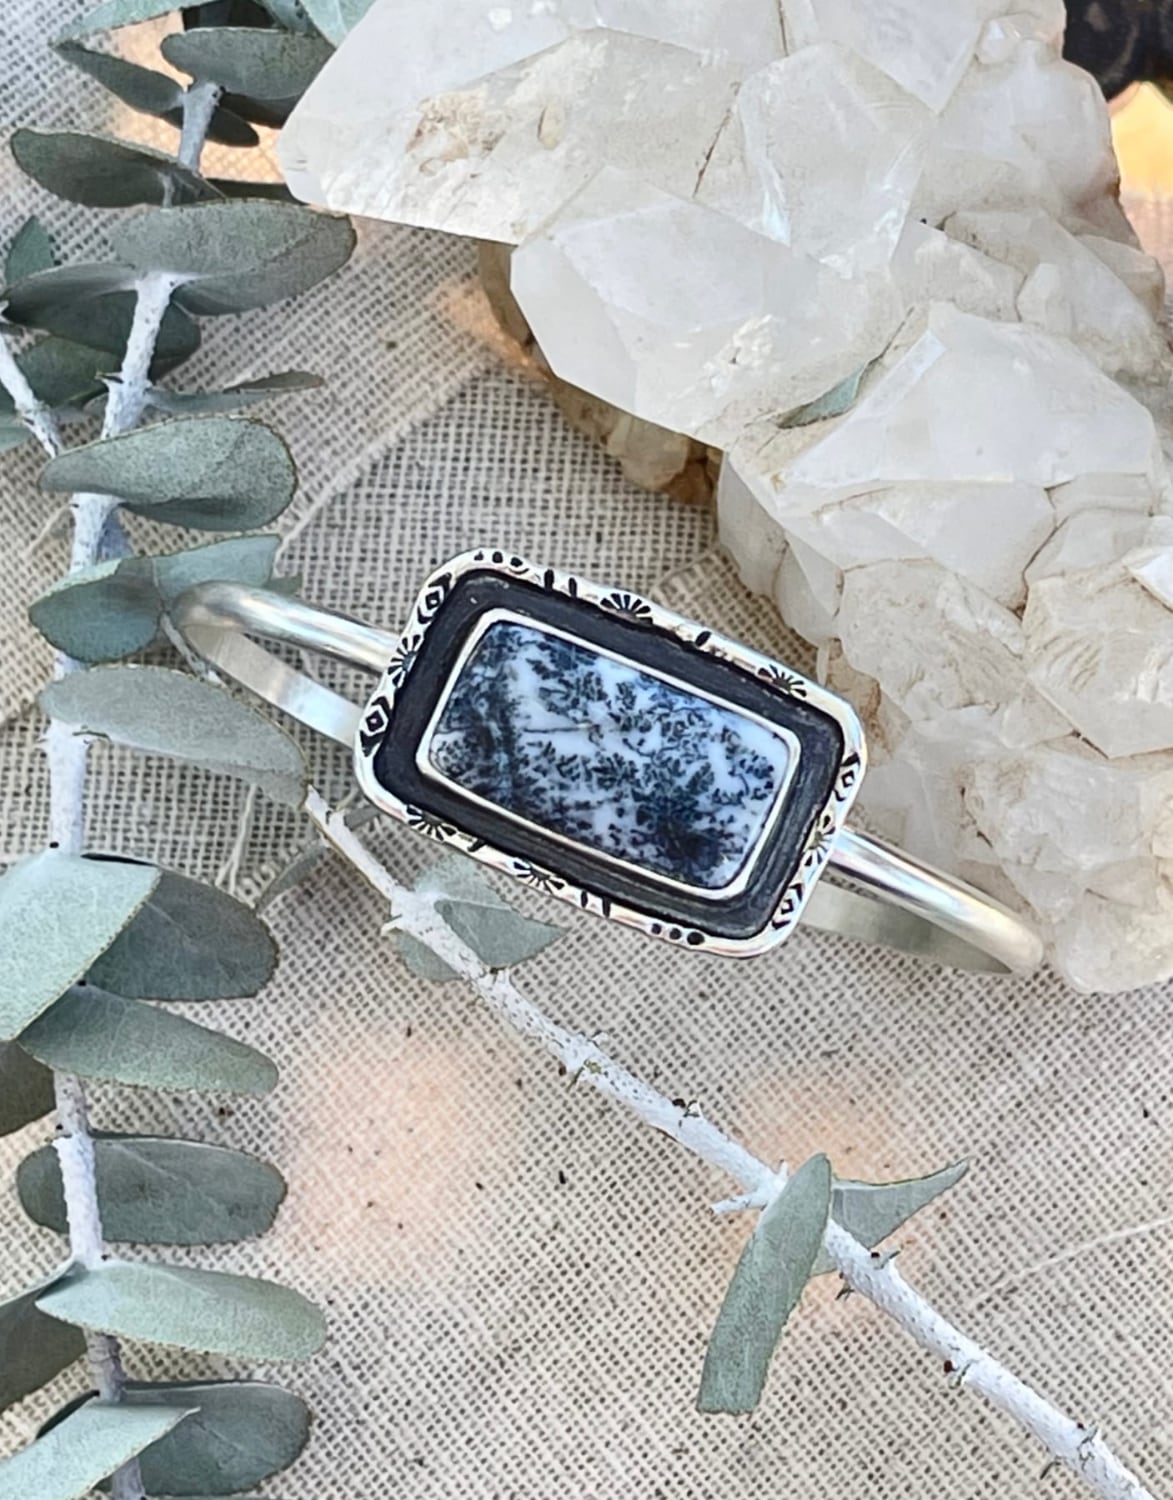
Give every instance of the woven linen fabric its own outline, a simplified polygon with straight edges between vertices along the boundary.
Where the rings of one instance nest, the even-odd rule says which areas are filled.
[[[750,1222],[709,1212],[732,1185],[580,1084],[494,1021],[465,986],[414,979],[380,930],[387,913],[349,867],[329,856],[266,910],[283,949],[279,974],[259,999],[201,1008],[197,1016],[264,1049],[282,1067],[279,1088],[261,1101],[94,1088],[96,1126],[188,1135],[256,1152],[281,1166],[291,1190],[272,1234],[235,1247],[126,1252],[282,1279],[325,1305],[329,1344],[307,1364],[260,1371],[305,1394],[317,1417],[305,1456],[264,1490],[285,1500],[394,1495],[407,1500],[734,1500],[765,1493],[814,1500],[903,1496],[1006,1500],[1036,1496],[1045,1455],[1021,1430],[963,1390],[862,1297],[837,1300],[833,1275],[811,1287],[778,1352],[759,1411],[739,1419],[699,1416],[694,1407],[704,1345]],[[746,963],[677,951],[522,890],[500,888],[528,912],[565,925],[567,934],[515,976],[552,1017],[592,1035],[669,1096],[689,1100],[769,1161],[828,1151],[840,1175],[890,1180],[968,1158],[970,1175],[898,1237],[905,1276],[1017,1373],[1107,1436],[1159,1494],[1173,1494],[1173,1205],[1170,1188],[1173,1060],[1167,993],[1080,997],[1048,974],[1009,982],[963,976],[802,931],[779,953]],[[465,546],[488,541],[642,591],[766,650],[794,652],[771,609],[746,593],[716,549],[708,515],[632,489],[603,455],[567,428],[538,385],[494,341],[465,243],[364,224],[355,264],[306,298],[253,316],[204,322],[205,346],[180,378],[192,386],[295,365],[324,374],[330,386],[261,412],[292,439],[304,489],[282,526],[307,599],[385,624],[397,621],[429,567]],[[96,746],[89,781],[90,844],[153,859],[253,895],[311,842],[304,822],[222,778]],[[0,458],[7,569],[0,584],[5,722],[0,757],[3,854],[9,860],[44,838],[47,791],[33,696],[49,665],[23,617],[27,603],[62,567],[64,539],[34,542],[50,512],[31,450]],[[48,0],[7,17],[0,55],[2,122],[114,128],[97,90],[59,65],[43,43],[77,8]],[[49,1133],[44,1121],[0,1143],[0,1296],[14,1293],[62,1257],[61,1240],[23,1219],[12,1186],[15,1164]],[[5,233],[35,208],[70,253],[94,253],[105,216],[49,200],[3,166]],[[10,1452],[87,1380],[80,1365],[0,1419],[0,1452]],[[127,1363],[138,1377],[246,1372],[229,1362],[131,1344]],[[435,850],[397,825],[363,830],[395,876],[410,881]],[[345,751],[309,745],[321,788],[336,798],[351,784]],[[1041,1494],[1076,1496],[1078,1481],[1053,1473]],[[358,696],[361,675],[327,667],[328,680]]]

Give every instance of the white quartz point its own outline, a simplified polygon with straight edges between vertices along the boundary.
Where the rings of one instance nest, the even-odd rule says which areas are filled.
[[[930,560],[877,563],[845,573],[836,627],[846,658],[855,668],[873,678],[911,720],[931,722],[947,710],[977,708],[995,710],[1019,689],[1023,680],[1023,633],[1018,619],[978,590]]]
[[[1173,749],[1173,614],[1120,566],[1111,570],[1098,569],[1041,579],[1031,586],[1024,619],[1029,680],[1090,743],[1111,759]]]
[[[1141,542],[1123,557],[1123,563],[1131,575],[1156,599],[1173,611],[1173,517],[1161,515],[1151,521]]]
[[[742,580],[753,593],[768,595],[773,594],[775,578],[788,547],[786,533],[766,511],[734,462],[727,456],[719,469],[716,497],[722,539],[732,556]]]
[[[785,52],[779,0],[651,0],[578,0],[574,3],[550,1],[550,8],[563,11],[575,27],[597,26],[639,35],[735,62],[747,73]],[[533,9],[533,0],[523,0],[523,4]]]
[[[842,570],[875,562],[928,557],[969,581],[1006,608],[1018,608],[1025,602],[1024,570],[1054,528],[1054,511],[1045,489],[1027,484],[972,483],[895,485],[828,506],[810,516],[792,517],[789,530]]]
[[[1173,830],[1173,765],[1164,757],[1138,757],[1112,762],[1072,734],[1062,740],[1032,747],[1017,755],[977,763],[968,778],[967,803],[988,836],[1002,849],[1008,862],[1052,873],[1093,872],[1123,861],[1151,855],[1155,832],[1163,828],[1166,840]],[[1080,808],[1081,818],[1072,818],[1072,808]]]
[[[827,263],[846,275],[886,268],[901,234],[920,173],[932,113],[878,70],[842,47],[824,44],[810,47],[762,68],[741,85],[727,121],[716,140],[696,189],[697,201],[728,214],[753,229]]]
[[[378,0],[309,88],[281,135],[277,151],[292,192],[304,199],[340,210],[513,243],[525,236],[602,165],[639,166],[646,176],[682,192],[692,187],[740,77],[783,53],[778,7],[772,0],[687,0],[665,6],[642,0],[530,0],[499,6],[467,0]]]
[[[842,598],[843,574],[822,555],[792,537],[774,580],[773,597],[785,624],[818,647],[826,646],[837,633],[836,616]]]
[[[669,426],[724,448],[750,423],[761,416],[813,401],[879,355],[903,317],[903,303],[887,275],[845,279],[817,261],[694,202],[670,194],[636,177],[606,169],[548,225],[520,246],[513,258],[511,288],[555,374],[648,421]]]
[[[910,307],[925,306],[936,301],[949,302],[961,311],[1000,321],[1018,321],[1016,300],[1024,279],[1023,273],[912,217],[907,221],[892,263],[892,271],[899,290]]]
[[[1144,513],[1108,508],[1089,508],[1074,513],[1063,522],[1031,561],[1025,573],[1026,582],[1031,585],[1044,578],[1110,566],[1131,549],[1139,547],[1148,535],[1149,521]]]
[[[1000,0],[984,0],[984,4],[932,3],[919,0],[785,0],[787,38],[791,49],[807,48],[821,41],[833,41],[849,47],[935,111],[943,109],[970,63],[986,19],[1002,8]]]
[[[1154,319],[1159,318],[1163,312],[1165,296],[1165,277],[1160,262],[1136,246],[1120,240],[1097,234],[1080,234],[1080,242],[1107,265],[1140,301]]]
[[[1075,237],[1045,211],[958,213],[943,226],[949,235],[1022,272],[1027,278],[1016,301],[1023,320],[1071,338],[1111,374],[1126,374],[1140,378],[1156,378],[1168,359],[1168,350],[1150,312],[1115,271],[1092,248]],[[1119,246],[1121,252],[1136,254],[1129,246]]]
[[[1063,974],[1076,989],[1094,993],[1117,993],[1168,980],[1173,973],[1169,936],[1173,923],[1173,899],[1169,894],[1171,873],[1168,861],[1149,860],[1139,872],[1134,865],[1109,867],[1103,874],[1101,887],[1087,892],[1066,920],[1056,925],[1054,936],[1056,957]]]
[[[762,491],[782,513],[799,505],[806,509],[889,485],[913,482],[941,484],[1001,482],[1050,488],[1095,470],[1146,477],[1160,461],[1151,414],[1069,342],[1026,326],[996,323],[938,305],[931,309],[924,333],[825,438],[799,454],[786,472],[763,477]]]
[[[1018,43],[1001,64],[970,68],[941,115],[931,141],[914,211],[937,225],[959,210],[1043,208],[1061,220],[1112,194],[1119,177],[1101,90],[1091,75],[1057,57],[1053,46],[1031,39]]]
[[[1112,474],[1092,471],[1049,491],[1059,521],[1085,510],[1108,510],[1131,511],[1147,515],[1156,508],[1157,497],[1167,482],[1162,467],[1156,475],[1140,474]]]
[[[978,62],[987,65],[1004,63],[1012,58],[1019,44],[1025,40],[1037,39],[1052,44],[1058,52],[1066,25],[1066,10],[1063,0],[1038,0],[1033,10],[1025,8],[998,16],[988,22],[981,34],[976,53]]]

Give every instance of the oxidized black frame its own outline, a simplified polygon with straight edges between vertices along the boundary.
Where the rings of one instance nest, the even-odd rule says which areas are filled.
[[[864,767],[863,735],[851,706],[804,677],[650,602],[497,551],[479,550],[447,563],[425,585],[393,659],[364,713],[356,745],[356,774],[363,791],[377,807],[441,841],[586,909],[691,947],[739,955],[758,953],[783,940],[795,925],[858,789]],[[795,734],[801,750],[782,816],[756,862],[749,883],[735,895],[717,901],[639,874],[584,849],[569,847],[425,776],[416,763],[417,748],[472,627],[487,610],[501,609],[566,630],[584,642],[619,653],[640,665],[671,675]]]

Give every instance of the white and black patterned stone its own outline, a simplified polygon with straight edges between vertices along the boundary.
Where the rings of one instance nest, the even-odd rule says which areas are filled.
[[[701,890],[718,891],[733,883],[754,852],[786,781],[792,751],[786,740],[762,723],[620,660],[526,623],[498,619],[490,624],[453,683],[426,752],[430,765],[449,781],[520,818],[590,849]]]
[[[579,889],[604,906],[611,901],[639,911],[693,943],[697,927],[712,938],[738,941],[759,933],[776,915],[783,892],[792,887],[844,764],[845,745],[841,725],[801,691],[793,692],[789,673],[747,668],[647,623],[636,602],[612,596],[608,608],[577,597],[574,579],[561,589],[487,568],[461,574],[428,605],[425,629],[413,640],[410,668],[396,680],[394,700],[366,728],[362,746],[379,788],[410,809],[409,821],[441,838],[452,836],[502,852],[515,862],[515,872],[550,872],[542,877]],[[583,644],[588,652],[611,653],[653,674],[684,682],[751,720],[775,727],[784,741],[793,736],[799,747],[780,810],[742,884],[720,892],[681,883],[581,844],[554,837],[546,826],[513,816],[429,768],[427,738],[470,641],[489,614],[519,618]]]

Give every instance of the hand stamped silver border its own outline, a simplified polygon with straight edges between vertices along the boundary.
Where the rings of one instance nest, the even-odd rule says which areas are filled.
[[[866,769],[866,749],[861,725],[851,705],[816,683],[748,647],[630,592],[608,588],[556,569],[538,566],[501,550],[482,548],[462,554],[435,571],[423,585],[391,658],[361,716],[354,749],[355,772],[360,788],[373,805],[410,827],[485,864],[586,910],[651,935],[698,950],[742,957],[757,955],[783,942],[793,930],[814,887],[826,867],[836,835],[844,825]],[[843,751],[832,787],[815,820],[797,868],[766,925],[753,936],[732,938],[660,918],[596,893],[548,869],[539,868],[393,795],[377,781],[372,763],[393,716],[396,697],[413,668],[419,649],[457,579],[476,572],[492,572],[636,621],[768,682],[773,690],[801,701],[835,721],[843,736]]]

